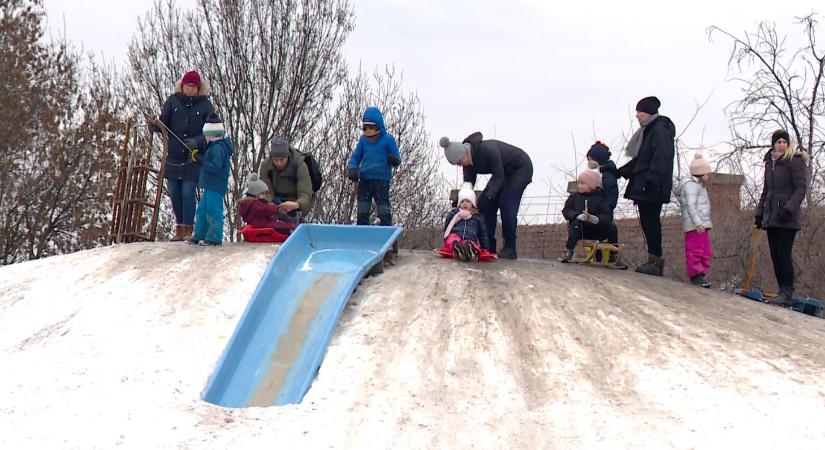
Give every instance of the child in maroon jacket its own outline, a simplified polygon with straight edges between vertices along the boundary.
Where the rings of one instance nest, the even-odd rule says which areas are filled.
[[[268,187],[265,182],[261,181],[257,173],[250,173],[248,182],[246,196],[238,202],[238,207],[239,213],[245,222],[253,228],[272,228],[283,234],[289,234],[298,226],[298,220],[279,208],[278,205],[267,200]]]

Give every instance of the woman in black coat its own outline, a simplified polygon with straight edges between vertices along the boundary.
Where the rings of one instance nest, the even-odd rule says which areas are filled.
[[[769,246],[779,291],[778,295],[767,300],[768,303],[786,306],[792,305],[794,286],[793,246],[796,233],[801,229],[801,204],[805,196],[807,187],[807,171],[802,153],[797,152],[790,144],[789,134],[784,130],[778,130],[773,133],[771,150],[767,152],[764,159],[765,167],[763,190],[755,214],[755,225],[767,231]]]
[[[532,182],[533,168],[530,157],[522,149],[498,140],[484,140],[481,132],[475,132],[466,138],[462,143],[450,142],[448,138],[442,137],[439,143],[445,150],[445,156],[451,164],[463,166],[463,180],[475,185],[478,174],[492,174],[477,202],[479,210],[485,219],[490,247],[490,251],[495,253],[497,247],[495,236],[498,210],[501,210],[502,234],[505,242],[498,254],[499,258],[510,259],[517,259],[516,242],[517,217],[522,196],[527,185]]]
[[[209,83],[201,78],[197,71],[188,71],[176,84],[176,91],[168,97],[163,106],[159,119],[162,125],[152,125],[153,130],[159,132],[163,126],[169,131],[165,178],[176,221],[175,236],[170,240],[179,241],[188,239],[192,235],[196,204],[195,191],[200,173],[200,167],[195,150],[202,150],[206,148],[206,142],[202,130],[207,116],[215,110],[208,97],[210,92]]]
[[[659,276],[663,275],[661,216],[662,205],[670,201],[675,150],[675,126],[669,118],[658,114],[660,102],[656,97],[646,97],[638,102],[636,108],[636,116],[641,126],[628,143],[625,153],[631,157],[630,161],[617,170],[621,176],[629,180],[623,197],[634,201],[638,208],[640,221],[647,245],[648,261],[636,268],[637,272]]]

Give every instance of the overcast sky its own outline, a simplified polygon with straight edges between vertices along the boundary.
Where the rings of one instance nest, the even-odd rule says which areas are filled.
[[[533,159],[536,173],[528,194],[547,195],[551,185],[560,186],[565,178],[554,166],[574,166],[573,141],[582,156],[596,137],[611,144],[615,160],[623,161],[618,148],[629,128],[636,100],[654,94],[661,99],[660,113],[671,117],[681,134],[696,107],[712,94],[711,99],[682,139],[687,146],[719,147],[728,137],[723,108],[737,97],[740,88],[727,81],[730,42],[718,37],[710,42],[705,29],[714,24],[738,34],[766,18],[774,21],[791,34],[794,17],[811,13],[819,2],[809,0],[763,1],[708,1],[660,2],[483,0],[353,0],[357,25],[343,50],[352,68],[393,64],[404,71],[406,90],[417,92],[423,105],[433,146],[443,134],[459,141],[475,130],[525,149]],[[70,40],[121,63],[137,21],[152,5],[152,0],[117,2],[98,0],[45,0],[52,31],[65,29]],[[178,5],[193,5],[195,0],[181,0]],[[444,170],[454,182],[455,170]]]

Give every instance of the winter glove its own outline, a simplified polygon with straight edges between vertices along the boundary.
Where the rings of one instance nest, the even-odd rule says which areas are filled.
[[[792,218],[792,214],[789,210],[784,207],[780,207],[778,214],[779,220],[782,222],[787,222],[791,220]]]
[[[357,182],[359,179],[359,174],[358,169],[353,168],[348,170],[348,179],[353,182]]]
[[[397,167],[399,166],[401,162],[399,158],[397,156],[393,155],[388,155],[388,160],[389,164],[393,167]]]
[[[472,213],[468,210],[461,209],[458,213],[459,217],[463,220],[467,220],[471,218],[472,218]]]
[[[755,215],[755,224],[756,228],[761,229],[762,227],[762,217],[761,215],[757,215],[756,217]]]
[[[191,150],[196,149],[199,147],[197,139],[192,138],[184,140],[184,144],[187,148]]]
[[[203,162],[203,157],[199,149],[195,148],[190,151],[190,160],[195,162],[198,164],[202,164]]]
[[[575,218],[581,222],[584,222],[589,221],[589,217],[590,217],[588,213],[581,213],[575,217]]]
[[[595,225],[599,223],[599,219],[598,216],[594,215],[589,215],[588,220],[590,223]]]
[[[694,229],[699,233],[704,233],[705,231],[705,227],[701,224]]]

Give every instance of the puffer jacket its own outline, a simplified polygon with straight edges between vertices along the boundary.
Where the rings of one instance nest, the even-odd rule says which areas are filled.
[[[199,182],[199,186],[204,189],[225,194],[227,190],[231,166],[231,158],[233,151],[233,147],[229,138],[224,138],[211,142],[208,146],[203,158],[203,168],[200,175]]]
[[[255,228],[272,228],[284,234],[288,234],[296,228],[296,224],[281,220],[278,206],[273,203],[262,200],[255,197],[248,196],[241,199],[238,203],[238,211],[244,222]]]
[[[607,196],[611,210],[615,209],[617,205],[619,192],[618,189],[618,177],[619,175],[618,170],[614,162],[609,160],[608,162],[599,166],[599,170],[602,176],[603,188]]]
[[[531,183],[533,174],[533,166],[529,155],[523,150],[510,144],[492,139],[484,140],[482,133],[476,132],[464,139],[463,143],[469,143],[471,147],[471,164],[463,167],[463,181],[471,183],[474,187],[478,174],[492,174],[480,197],[480,203],[488,202],[497,197],[505,185],[520,187],[526,186]]]
[[[802,154],[798,152],[789,159],[782,158],[775,162],[772,159],[770,150],[764,157],[765,170],[763,190],[756,211],[756,218],[761,221],[762,228],[785,228],[797,230],[801,229],[801,203],[805,197],[807,186],[807,170]]]
[[[629,180],[625,190],[624,197],[638,203],[669,203],[671,196],[673,170],[675,151],[675,125],[667,116],[659,116],[646,126],[643,132],[643,140],[637,156],[618,169],[620,175]]]
[[[563,207],[562,214],[565,219],[571,222],[576,220],[577,216],[585,211],[599,218],[598,226],[602,227],[610,224],[613,220],[613,211],[610,207],[606,192],[602,188],[598,188],[594,191],[589,193],[571,193]]]
[[[375,107],[369,107],[364,111],[363,121],[373,122],[379,127],[379,134],[372,138],[362,135],[359,139],[358,143],[349,160],[348,169],[358,169],[360,179],[367,181],[374,180],[390,181],[392,177],[392,168],[387,157],[394,156],[400,161],[401,157],[395,138],[386,130],[383,117],[379,109]]]
[[[310,175],[302,154],[297,149],[290,147],[290,158],[285,168],[279,172],[275,167],[270,158],[264,158],[259,167],[259,178],[268,185],[270,200],[279,202],[294,201],[300,205],[300,210],[306,215],[311,209],[314,202],[314,195]]]
[[[198,181],[200,172],[200,166],[190,158],[190,151],[178,139],[185,141],[193,138],[197,143],[197,148],[202,149],[206,148],[206,141],[202,133],[203,126],[208,115],[214,112],[214,108],[208,97],[210,93],[210,86],[207,80],[203,80],[197,96],[190,97],[183,94],[181,80],[177,81],[174,93],[168,97],[163,105],[159,120],[178,137],[168,135],[168,151],[166,162],[165,178],[174,180],[179,179]]]
[[[464,240],[468,240],[476,242],[483,248],[491,252],[495,252],[490,247],[486,225],[483,217],[476,212],[470,219],[460,220],[453,226],[451,233],[459,236]],[[455,208],[447,213],[443,229],[444,232],[453,218],[459,211],[459,208]]]
[[[711,229],[713,225],[711,221],[711,205],[707,189],[693,176],[686,176],[681,179],[679,184],[676,189],[681,209],[681,213],[683,226],[684,233],[695,230],[700,225],[707,229]]]

